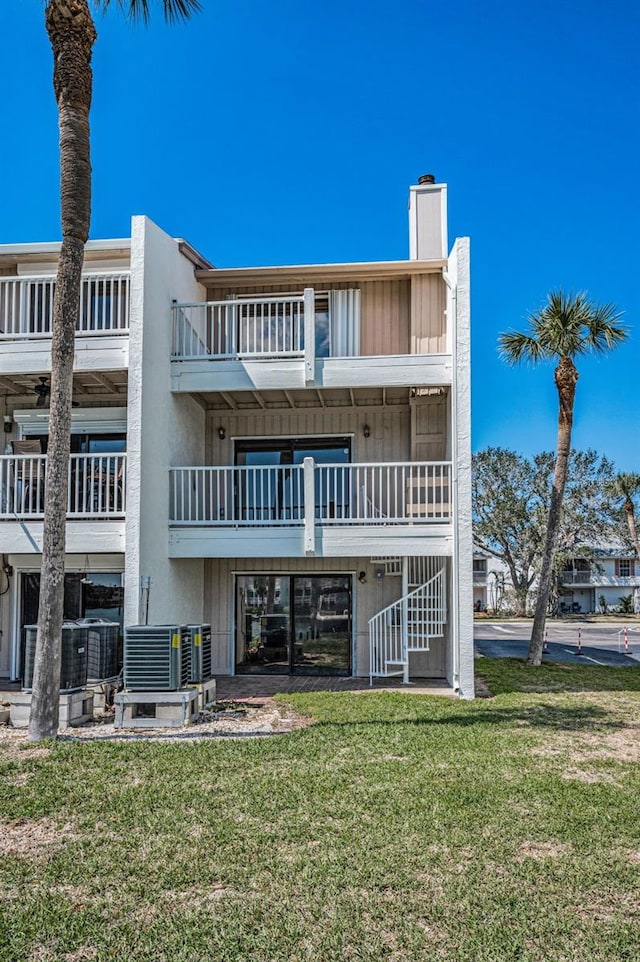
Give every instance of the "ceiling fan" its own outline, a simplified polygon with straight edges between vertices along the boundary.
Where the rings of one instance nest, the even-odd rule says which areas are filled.
[[[47,377],[39,376],[40,384],[34,386],[34,392],[37,396],[36,407],[44,407],[50,394],[50,384]]]
[[[40,384],[34,386],[33,391],[37,396],[36,407],[44,407],[47,403],[51,390],[50,382],[46,376],[40,376],[39,378]],[[72,407],[75,408],[79,406],[79,402],[75,401],[72,401]]]

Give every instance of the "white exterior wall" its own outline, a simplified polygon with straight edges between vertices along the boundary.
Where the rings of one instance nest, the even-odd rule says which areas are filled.
[[[474,698],[473,601],[473,551],[471,495],[470,348],[470,246],[468,237],[456,240],[449,262],[448,271],[451,284],[448,301],[448,313],[452,320],[452,333],[454,348],[454,378],[452,404],[452,432],[455,503],[454,532],[454,553],[451,584],[451,617],[452,643],[448,648],[453,662],[448,668],[448,677],[453,685],[458,685],[460,697]]]
[[[132,222],[130,356],[128,406],[128,454],[125,603],[125,624],[136,624],[142,620],[142,579],[151,578],[148,623],[188,622],[195,623],[203,619],[203,561],[199,559],[172,561],[168,556],[169,467],[184,464],[203,464],[205,442],[205,415],[197,401],[189,395],[175,396],[170,392],[171,299],[184,301],[205,300],[204,289],[195,281],[193,264],[180,253],[177,241],[166,234],[145,217],[134,217]]]
[[[447,184],[425,184],[410,187],[409,220],[410,260],[421,260],[446,259],[448,250],[447,233]]]

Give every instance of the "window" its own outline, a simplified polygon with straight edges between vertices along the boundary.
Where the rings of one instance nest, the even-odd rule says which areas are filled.
[[[239,519],[260,522],[301,520],[304,515],[302,474],[301,467],[305,457],[312,457],[316,464],[348,464],[351,460],[350,438],[291,438],[287,439],[237,441],[235,451],[235,465],[258,469],[252,472],[243,472],[236,493],[236,515]],[[342,517],[348,514],[350,491],[342,487],[336,477],[329,475],[324,481],[316,475],[316,504],[320,517]]]
[[[635,561],[632,559],[616,559],[615,564],[615,575],[618,577],[626,578],[635,576]]]

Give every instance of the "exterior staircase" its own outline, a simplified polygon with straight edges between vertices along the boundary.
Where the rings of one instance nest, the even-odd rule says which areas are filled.
[[[447,618],[444,568],[440,568],[418,587],[412,587],[412,579],[421,574],[431,573],[433,559],[410,558],[409,573],[410,591],[369,619],[370,685],[376,677],[383,678],[401,675],[406,684],[409,680],[409,653],[429,651],[431,639],[443,637]]]

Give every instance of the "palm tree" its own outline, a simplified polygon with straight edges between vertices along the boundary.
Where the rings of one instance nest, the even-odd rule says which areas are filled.
[[[58,106],[62,242],[56,280],[53,315],[51,389],[38,632],[28,738],[33,741],[56,735],[58,726],[61,643],[68,466],[70,449],[71,402],[75,327],[79,311],[81,278],[85,245],[89,232],[91,205],[91,180],[89,115],[92,93],[91,51],[97,35],[88,0],[45,0],[45,22],[53,53],[54,68],[53,83]],[[167,21],[186,19],[199,7],[199,0],[157,0]],[[115,0],[129,18],[147,20],[153,0]],[[110,6],[111,0],[95,0],[95,8],[105,10]]]
[[[605,354],[627,338],[627,329],[619,323],[621,315],[613,304],[596,305],[585,293],[572,294],[557,290],[550,293],[544,306],[536,313],[529,315],[529,331],[525,333],[511,331],[499,336],[499,347],[502,358],[512,364],[527,362],[534,364],[548,360],[558,361],[554,374],[559,403],[557,446],[545,541],[536,606],[527,662],[536,666],[541,664],[545,621],[552,583],[555,550],[561,517],[561,511],[568,470],[576,386],[579,375],[574,362],[575,357],[590,353]]]
[[[630,537],[638,559],[640,559],[640,543],[636,524],[634,499],[640,494],[640,473],[619,473],[613,480],[610,486],[611,494],[616,498],[623,500],[623,508]]]
[[[623,509],[631,541],[635,550],[636,558],[640,560],[640,544],[635,515],[635,499],[640,493],[640,474],[629,472],[627,473],[619,473],[613,480],[610,486],[611,494],[616,498],[623,500]],[[634,608],[637,612],[639,606],[639,588],[634,588]]]

